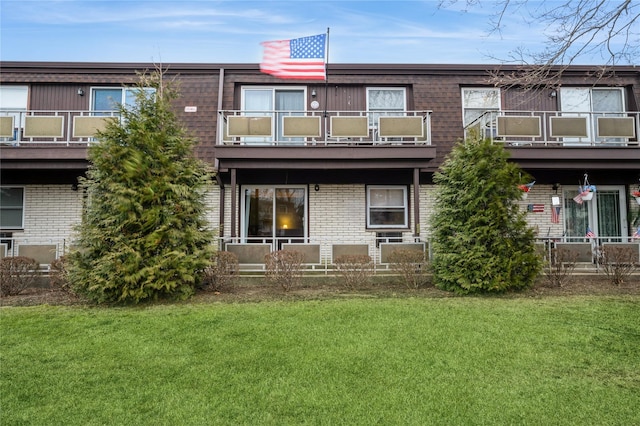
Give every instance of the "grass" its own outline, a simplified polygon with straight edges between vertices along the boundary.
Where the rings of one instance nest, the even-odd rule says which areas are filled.
[[[640,298],[636,296],[600,297],[576,296],[540,298],[394,298],[223,304],[186,304],[120,308],[54,307],[7,307],[0,309],[0,425],[140,425],[178,425],[395,424],[412,425],[441,424],[623,425],[640,424]]]

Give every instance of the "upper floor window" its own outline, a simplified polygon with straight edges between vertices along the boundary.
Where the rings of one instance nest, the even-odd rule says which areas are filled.
[[[496,88],[462,88],[463,118],[463,123],[465,128],[470,125],[485,124],[492,118],[484,114],[488,111],[500,111],[500,90]]]
[[[286,115],[301,115],[305,110],[305,102],[306,96],[304,87],[293,86],[291,87],[243,87],[242,92],[242,109],[246,115],[267,116],[271,116],[273,120],[274,133],[276,140],[280,141],[284,140],[282,132],[283,127],[282,118]],[[269,142],[268,138],[244,138],[244,142]],[[298,141],[303,140],[302,138],[287,138],[286,141]]]
[[[5,229],[9,230],[14,229],[23,229],[24,219],[24,187],[0,187],[0,229]]]
[[[0,116],[7,117],[2,119],[2,133],[1,138],[17,139],[19,128],[23,127],[24,115],[28,106],[28,86],[22,86],[4,85],[0,87]]]
[[[600,112],[624,112],[624,103],[623,92],[621,88],[591,88],[569,87],[562,87],[560,91],[561,110],[565,112],[592,112],[596,113]]]
[[[408,208],[407,187],[403,186],[376,186],[372,185],[367,187],[367,228],[408,228]]]
[[[369,87],[366,92],[367,102],[367,110],[369,113],[369,125],[372,127],[376,126],[379,115],[402,115],[406,110],[406,88]]]
[[[580,87],[562,87],[560,90],[560,109],[566,115],[573,115],[586,117],[588,123],[587,128],[587,138],[592,138],[596,136],[598,132],[598,117],[604,116],[611,117],[622,116],[625,110],[624,93],[621,88],[602,88]],[[619,138],[607,138],[607,142],[622,142],[623,140]],[[577,141],[578,139],[563,138],[564,142],[568,142]],[[601,138],[594,138],[600,142],[604,140]]]
[[[139,88],[135,87],[131,88],[120,88],[110,87],[108,88],[92,88],[92,111],[114,111],[118,110],[119,105],[123,105],[128,108],[136,105],[136,98]],[[155,88],[144,88],[145,91],[149,93],[155,93]]]

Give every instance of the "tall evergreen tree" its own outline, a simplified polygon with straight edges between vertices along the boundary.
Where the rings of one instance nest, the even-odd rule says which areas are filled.
[[[508,154],[501,145],[493,144],[489,141],[472,138],[455,146],[439,172],[434,175],[434,182],[438,185],[435,209],[432,219],[433,239],[433,263],[434,281],[439,288],[463,294],[486,292],[498,292],[529,287],[534,281],[540,270],[540,261],[534,249],[534,231],[527,225],[524,212],[520,211],[517,202],[521,197],[522,192],[518,187],[524,178],[518,166],[508,161]]]
[[[89,148],[90,166],[86,178],[80,182],[86,194],[86,207],[70,259],[70,278],[75,287],[97,302],[136,302],[163,297],[187,297],[192,294],[211,255],[212,230],[207,229],[203,191],[210,176],[205,165],[193,156],[194,141],[179,124],[170,104],[177,96],[177,89],[164,82],[161,70],[148,75],[141,75],[137,89],[135,105],[119,106],[121,118],[112,122],[98,136],[99,142]]]

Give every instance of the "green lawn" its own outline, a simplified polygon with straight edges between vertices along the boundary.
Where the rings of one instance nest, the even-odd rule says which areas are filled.
[[[0,308],[0,425],[20,424],[39,425],[263,425],[307,424],[416,425],[435,424],[640,425],[640,296],[610,297],[520,298],[394,298],[227,304],[181,304],[129,308],[36,307]]]

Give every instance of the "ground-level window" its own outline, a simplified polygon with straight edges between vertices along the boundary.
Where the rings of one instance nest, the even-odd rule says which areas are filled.
[[[6,230],[17,229],[23,229],[24,225],[24,188],[20,187],[0,187],[0,229]]]
[[[261,241],[270,242],[278,237],[284,239],[306,237],[307,193],[307,189],[303,186],[257,186],[243,186],[242,215],[243,232],[241,237],[248,242],[257,242]]]
[[[367,187],[367,228],[408,228],[408,195],[406,186],[382,186],[372,185]]]

